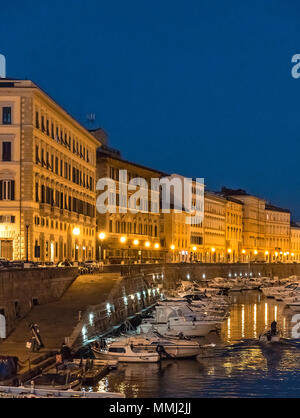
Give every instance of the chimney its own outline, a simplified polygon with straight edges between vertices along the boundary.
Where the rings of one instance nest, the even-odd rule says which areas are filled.
[[[2,78],[6,78],[6,60],[5,56],[0,54],[0,79]]]

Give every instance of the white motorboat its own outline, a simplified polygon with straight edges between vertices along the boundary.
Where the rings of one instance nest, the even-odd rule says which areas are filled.
[[[157,332],[163,336],[179,336],[181,335],[185,337],[204,337],[212,331],[217,330],[218,322],[202,320],[198,320],[196,314],[193,314],[193,319],[185,316],[179,306],[157,306],[152,320],[143,321],[143,322],[140,326],[141,333],[147,333],[151,331]]]
[[[131,343],[135,349],[141,349],[147,351],[153,352],[154,350],[163,357],[170,358],[189,358],[197,356],[201,352],[199,344],[195,341],[187,340],[183,339],[167,338],[157,335],[150,335],[144,334],[146,335],[135,336],[137,337],[131,337]]]
[[[136,347],[132,344],[131,339],[125,339],[123,340],[115,341],[109,344],[106,349],[102,349],[94,347],[93,346],[92,350],[94,354],[97,359],[116,359],[120,362],[133,363],[156,363],[160,361],[160,356],[156,349],[155,345],[152,350],[145,350],[142,348]]]
[[[278,300],[282,300],[282,298],[288,296],[297,288],[299,284],[297,283],[292,283],[284,286],[280,286],[265,288],[263,288],[262,291],[264,295],[265,296],[269,298],[274,298]]]

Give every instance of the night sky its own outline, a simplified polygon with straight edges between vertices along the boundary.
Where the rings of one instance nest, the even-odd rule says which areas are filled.
[[[96,124],[104,128],[110,137],[110,145],[121,150],[125,158],[158,169],[191,177],[204,177],[209,189],[217,189],[224,185],[234,188],[243,188],[274,203],[291,209],[296,220],[300,220],[300,181],[299,170],[300,148],[300,79],[291,78],[292,56],[300,52],[300,3],[296,0],[277,1],[273,0],[245,1],[181,0],[44,0],[14,0],[0,4],[0,52],[7,57],[7,76],[32,79],[83,124],[87,125],[87,113],[96,113]]]

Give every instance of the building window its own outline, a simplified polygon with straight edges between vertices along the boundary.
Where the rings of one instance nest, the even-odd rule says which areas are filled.
[[[0,223],[13,223],[14,225],[15,221],[15,216],[11,216],[9,215],[7,216],[4,215],[0,216]]]
[[[2,119],[2,123],[5,125],[11,125],[12,121],[11,116],[11,107],[3,107]]]
[[[2,145],[2,161],[11,161],[11,142],[3,142]]]
[[[39,202],[39,185],[40,184],[36,183],[36,190],[35,188],[36,194],[36,202]]]
[[[40,128],[39,119],[39,114],[40,113],[36,112],[36,128],[39,129]]]
[[[15,200],[15,181],[13,180],[1,180],[0,183],[0,200]]]

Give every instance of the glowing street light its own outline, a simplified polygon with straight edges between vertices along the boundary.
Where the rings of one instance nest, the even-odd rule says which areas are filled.
[[[139,245],[139,241],[138,240],[134,240],[134,242],[133,242],[135,246],[138,246]]]
[[[126,243],[127,239],[126,237],[122,237],[121,236],[120,241],[122,244]]]
[[[197,252],[197,247],[194,246],[193,249],[194,252]]]
[[[160,246],[157,242],[155,245],[155,249],[159,249],[160,247]]]
[[[214,248],[213,247],[211,251],[214,253],[216,252],[216,249]]]
[[[106,238],[106,234],[102,232],[102,233],[99,234],[100,245],[99,246],[99,260],[101,263],[102,259],[102,243]]]
[[[75,237],[81,236],[80,235],[80,228],[76,227],[75,227],[72,232],[74,236]],[[75,241],[75,254],[74,252],[75,258],[76,263],[78,260],[78,255],[79,247],[76,243]]]
[[[254,252],[254,255],[258,255],[258,251],[256,249]]]
[[[145,243],[145,245],[148,249],[151,245],[149,241]]]
[[[173,252],[175,249],[175,245],[171,245],[171,247],[170,247]]]

